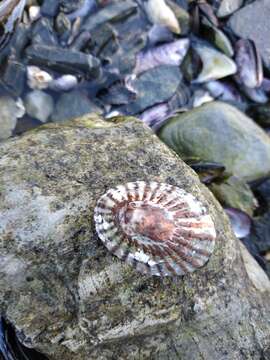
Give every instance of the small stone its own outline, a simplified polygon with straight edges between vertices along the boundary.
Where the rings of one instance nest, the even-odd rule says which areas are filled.
[[[22,94],[24,88],[25,82],[25,74],[26,72],[25,65],[15,60],[10,59],[7,64],[3,78],[4,83],[12,90],[14,95],[19,96]]]
[[[46,66],[51,69],[62,72],[71,73],[84,73],[88,76],[98,77],[100,74],[100,61],[95,57],[91,55],[76,51],[72,51],[68,49],[59,48],[50,46],[40,45],[34,45],[26,48],[26,54],[29,61],[31,63],[42,66]]]
[[[51,120],[55,122],[61,122],[87,114],[93,112],[97,113],[101,113],[101,110],[92,102],[88,98],[88,97],[81,92],[76,90],[74,91],[62,94],[56,104],[55,110],[52,115]]]
[[[22,102],[20,99],[16,102],[15,100],[10,97],[6,96],[2,96],[4,97],[0,97],[0,140],[6,139],[12,135],[12,131],[16,128],[17,118],[19,118],[23,116],[25,112]]]
[[[41,18],[33,25],[32,34],[32,44],[43,45],[54,46],[58,44],[58,41],[53,27],[53,23],[51,19],[45,18]]]
[[[56,29],[59,34],[62,35],[65,33],[70,31],[71,29],[71,22],[66,15],[62,12],[60,12],[57,17],[56,20]]]
[[[59,0],[47,0],[42,2],[41,12],[43,16],[53,17],[57,14],[59,6]]]
[[[72,89],[78,85],[78,80],[76,76],[72,75],[66,74],[52,81],[51,81],[49,85],[52,90],[59,91],[68,91]]]
[[[168,100],[176,93],[177,89],[180,84],[182,80],[182,75],[180,71],[178,66],[161,65],[147,71],[143,73],[137,78],[131,81],[131,86],[137,95],[136,100],[128,105],[121,110],[129,114],[136,114],[156,104],[161,103]]]
[[[25,99],[25,104],[27,113],[32,117],[44,123],[48,120],[49,116],[52,114],[54,107],[54,103],[52,97],[48,94],[42,91],[38,90],[31,91],[33,92],[28,93]]]
[[[32,89],[38,89],[40,90],[48,88],[49,85],[53,78],[50,74],[45,71],[41,70],[39,67],[35,66],[28,66],[27,69],[27,78],[28,78],[27,82],[28,86]]]

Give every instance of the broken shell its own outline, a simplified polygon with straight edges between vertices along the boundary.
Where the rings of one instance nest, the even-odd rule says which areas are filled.
[[[173,33],[180,34],[181,31],[179,23],[172,9],[166,4],[164,0],[148,0],[145,4],[145,8],[149,19],[152,23],[157,25],[166,26],[169,30],[173,32]]]
[[[217,80],[236,73],[237,69],[236,65],[231,59],[220,52],[200,42],[196,42],[193,46],[194,46],[195,50],[198,54],[202,60],[203,66],[202,70],[197,79],[193,80],[193,83],[203,83],[212,80]]]
[[[216,100],[217,99],[227,102],[238,103],[242,103],[243,99],[241,95],[237,89],[235,88],[233,84],[225,82],[217,81],[209,81],[211,82],[207,82],[204,86]]]
[[[219,29],[215,26],[205,17],[202,18],[202,23],[206,29],[205,36],[210,40],[208,41],[212,41],[214,45],[226,55],[230,57],[234,56],[234,50],[230,41],[228,37]]]
[[[247,87],[251,88],[258,87],[262,84],[263,78],[263,71],[262,60],[260,56],[255,43],[251,40],[246,39],[242,39],[236,42],[236,54],[235,59],[238,69],[237,75],[240,82],[244,84]]]
[[[107,249],[119,258],[134,266],[140,273],[158,276],[177,276],[192,272],[201,267],[207,262],[214,249],[216,234],[214,224],[206,209],[194,196],[180,188],[164,183],[137,181],[118,186],[107,191],[97,202],[94,215],[97,233]]]
[[[228,216],[234,233],[237,238],[243,238],[249,235],[251,226],[251,218],[244,212],[238,209],[232,208],[224,208],[225,211]]]
[[[172,65],[179,66],[184,58],[188,50],[189,46],[189,39],[182,39],[180,40],[156,47],[151,49],[146,52],[141,52],[137,55],[136,60],[136,66],[134,72],[137,75],[145,71],[160,65]]]
[[[38,89],[40,90],[48,88],[49,85],[53,78],[50,74],[45,71],[41,70],[39,67],[35,66],[28,66],[27,69],[27,82],[28,86],[32,89]]]

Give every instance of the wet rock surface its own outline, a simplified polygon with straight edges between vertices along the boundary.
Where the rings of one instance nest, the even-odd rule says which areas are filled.
[[[197,157],[206,161],[213,161],[223,164],[228,172],[246,180],[252,180],[269,175],[270,168],[267,164],[270,159],[270,140],[260,127],[255,124],[252,120],[233,106],[220,102],[212,102],[192,111],[178,115],[170,120],[159,132],[159,136],[164,142],[178,153],[181,157],[186,159]]]
[[[236,358],[253,356],[256,360],[267,351],[269,344],[269,311],[268,292],[270,288],[269,281],[260,277],[256,262],[248,266],[250,254],[243,263],[239,251],[238,244],[231,231],[228,221],[221,208],[194,173],[149,130],[140,122],[131,118],[117,124],[104,122],[94,114],[61,125],[50,124],[0,145],[0,186],[1,192],[0,213],[0,254],[1,259],[0,278],[0,306],[5,318],[14,325],[20,340],[27,346],[34,347],[52,359],[95,359],[128,358],[131,352],[134,359],[145,358],[158,358],[185,359],[211,355],[213,359],[220,359],[225,353]],[[95,234],[93,219],[93,209],[98,198],[109,188],[121,183],[138,179],[162,181],[182,187],[200,199],[212,214],[218,235],[215,251],[208,264],[199,271],[178,279],[156,279],[143,276],[108,253]],[[205,343],[208,332],[216,334],[210,343]],[[253,275],[252,281],[242,275],[246,270]],[[198,349],[197,340],[206,346]]]

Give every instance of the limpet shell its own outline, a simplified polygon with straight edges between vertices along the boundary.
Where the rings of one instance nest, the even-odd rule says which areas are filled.
[[[109,251],[127,263],[134,266],[140,273],[158,276],[180,276],[193,271],[203,266],[208,260],[214,250],[216,234],[214,224],[205,207],[191,194],[180,188],[164,183],[137,181],[121,185],[109,190],[99,198],[95,209],[94,216],[97,234]]]

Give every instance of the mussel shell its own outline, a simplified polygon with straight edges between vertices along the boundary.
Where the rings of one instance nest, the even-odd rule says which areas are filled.
[[[246,87],[251,88],[258,87],[262,84],[263,78],[263,73],[262,60],[257,49],[256,44],[252,40],[246,39],[240,39],[236,44],[236,53],[235,60],[238,68],[238,72],[237,74],[241,81]]]
[[[232,208],[226,208],[224,209],[230,220],[231,225],[234,233],[237,238],[243,238],[249,235],[251,227],[251,218],[244,212],[238,209]]]
[[[141,273],[159,276],[177,276],[192,272],[201,267],[207,262],[214,249],[216,234],[214,224],[205,207],[191,194],[180,188],[164,183],[137,181],[121,185],[109,190],[98,200],[94,214],[96,230],[101,240],[110,252],[134,267]]]

